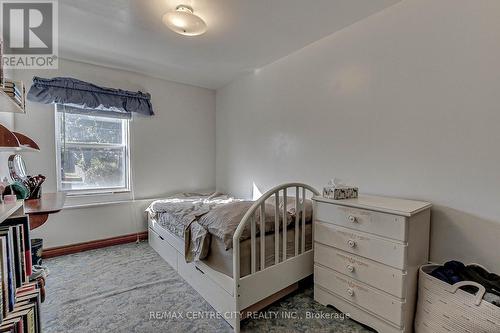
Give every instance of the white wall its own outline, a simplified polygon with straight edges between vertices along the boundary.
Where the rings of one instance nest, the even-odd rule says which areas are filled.
[[[14,153],[13,149],[12,151],[2,149],[0,152],[0,180],[3,180],[6,176],[9,181],[10,179],[8,167],[8,157]],[[11,113],[0,113],[0,124],[1,124],[10,130],[13,130],[14,124],[14,115]],[[10,75],[10,72],[6,73]]]
[[[406,0],[240,79],[217,91],[217,188],[249,197],[253,181],[262,191],[277,183],[294,180],[303,181],[320,188],[334,175],[360,186],[361,192],[426,200],[433,202],[431,260],[438,261],[453,258],[480,262],[500,272],[500,153],[500,2],[496,0]]]
[[[33,75],[45,77],[68,76],[105,86],[135,91],[140,90],[152,94],[152,102],[156,115],[150,118],[142,117],[135,118],[131,124],[131,157],[133,196],[117,196],[105,200],[119,200],[136,198],[137,202],[127,202],[115,205],[74,209],[66,209],[59,213],[52,215],[45,225],[34,231],[33,237],[41,237],[45,239],[44,247],[50,247],[117,236],[146,230],[143,211],[149,201],[140,199],[161,197],[169,193],[187,190],[212,189],[215,187],[215,91],[153,78],[133,73],[60,59],[59,70],[15,71],[14,77],[30,84]],[[54,106],[28,102],[26,115],[15,115],[15,129],[30,136],[40,145],[41,153],[24,153],[25,160],[29,173],[40,173],[47,176],[47,181],[43,188],[44,192],[56,192],[56,179],[54,123]],[[103,201],[103,197],[95,197],[95,202]]]

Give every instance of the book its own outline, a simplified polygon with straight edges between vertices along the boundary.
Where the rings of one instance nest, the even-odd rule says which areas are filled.
[[[20,306],[17,306],[14,313],[19,313],[28,310],[27,317],[28,315],[28,328],[31,327],[33,332],[40,332],[38,324],[37,319],[37,308],[36,303],[27,303]]]
[[[27,315],[28,333],[35,333],[37,332],[36,328],[35,315],[35,309],[34,304],[29,311]]]
[[[0,269],[2,277],[2,283],[1,287],[2,291],[2,314],[4,319],[7,316],[8,312],[9,295],[8,282],[8,276],[7,253],[7,241],[5,236],[0,236]]]
[[[24,229],[22,225],[18,224],[17,227],[19,229],[21,257],[20,256],[21,262],[22,280],[23,284],[29,282],[29,278],[26,272],[25,250],[24,233]]]
[[[6,240],[7,250],[6,248],[7,268],[8,295],[8,312],[11,312],[13,310],[15,302],[15,275],[13,249],[13,239],[12,235],[13,233],[11,227],[6,226],[2,226],[0,229],[0,236],[5,236]]]
[[[0,332],[7,332],[20,333],[24,333],[23,330],[23,322],[22,318],[18,317],[16,317],[4,322],[0,325]]]
[[[29,226],[29,222],[27,217],[19,217],[13,218],[3,221],[2,225],[22,225],[23,229],[24,241],[24,250],[26,270],[26,274],[28,278],[32,273],[32,266],[31,245],[30,230]]]
[[[31,285],[25,288],[23,286],[22,288],[18,288],[16,292],[16,300],[20,297],[33,291],[36,290],[36,286],[31,286]]]
[[[4,327],[0,327],[0,332],[3,333],[17,333],[17,328],[13,325],[15,324],[9,324],[9,325]]]
[[[41,332],[41,316],[40,312],[41,306],[40,295],[40,291],[36,290],[33,294],[27,295],[20,299],[16,305],[16,310],[23,310],[28,308],[33,307],[34,311],[34,324],[36,332]]]
[[[4,41],[0,40],[0,85],[3,85],[4,81],[4,74],[3,61],[4,63],[3,54],[3,42]]]
[[[20,239],[19,228],[18,229],[16,225],[11,227],[12,232],[13,252],[14,263],[15,275],[15,285],[16,289],[20,287],[21,287],[23,279],[22,278],[21,255]]]
[[[25,332],[24,327],[24,321],[22,316],[12,316],[12,317],[5,320],[4,320],[0,326],[0,330],[5,327],[14,327],[14,332],[17,333],[23,333]]]
[[[3,287],[2,285],[3,277],[0,269],[0,324],[2,321],[4,316],[3,309],[4,309],[3,302],[4,297],[3,292]]]
[[[16,323],[21,330],[19,332],[27,333],[27,332],[31,333],[31,332],[35,333],[34,326],[34,308],[33,310],[34,304],[30,308],[17,311],[10,313],[8,317],[4,320],[0,326],[0,328],[8,325],[12,323]],[[20,325],[18,324],[19,320],[22,321]],[[30,332],[30,326],[33,326]]]
[[[41,332],[41,322],[40,311],[42,295],[38,281],[29,282],[29,277],[32,273],[31,252],[31,244],[29,228],[29,219],[25,216],[5,220],[0,226],[0,333],[4,332],[25,333],[34,333]]]
[[[18,81],[6,80],[1,88],[9,97],[11,97],[20,107],[24,107],[25,103],[25,87],[23,81]]]

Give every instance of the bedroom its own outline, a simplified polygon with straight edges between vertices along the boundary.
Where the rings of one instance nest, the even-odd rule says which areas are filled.
[[[41,1],[51,7],[26,8],[30,2],[2,1],[3,82],[0,118],[3,140],[0,156],[0,177],[5,183],[3,210],[14,206],[3,222],[29,220],[32,255],[28,259],[36,264],[38,247],[43,246],[41,265],[34,266],[33,283],[24,271],[29,292],[46,301],[33,307],[37,311],[35,331],[52,332],[276,331],[345,332],[440,332],[418,308],[423,298],[418,269],[424,264],[476,263],[500,274],[500,236],[498,131],[500,74],[500,4],[494,0],[397,0],[231,1],[223,0],[85,1]],[[479,299],[471,331],[497,332],[500,316],[493,302]],[[50,53],[38,53],[44,63],[38,68],[20,60],[39,51],[20,52],[12,36],[25,40],[23,46],[50,38]],[[359,199],[324,199],[324,187],[347,189],[341,185],[358,187]],[[196,36],[187,36],[172,30],[171,17],[189,18]],[[22,205],[23,186],[27,178],[40,181],[45,176],[41,191],[28,191],[33,198]],[[13,306],[2,296],[3,319],[15,321]],[[9,85],[25,86],[24,105],[15,107],[16,90]],[[345,258],[359,265],[325,262],[330,258]],[[265,216],[265,242],[260,243],[261,216]],[[396,252],[362,242],[379,240]],[[50,35],[38,29],[50,21]],[[467,332],[455,324],[447,332]],[[10,294],[9,283],[3,284],[2,295]],[[362,271],[368,262],[374,271]],[[289,184],[285,199],[282,186]],[[460,296],[474,298],[464,290]],[[240,242],[231,242],[239,232]]]

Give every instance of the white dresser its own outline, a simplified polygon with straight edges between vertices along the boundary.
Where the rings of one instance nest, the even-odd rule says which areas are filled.
[[[412,332],[417,290],[417,278],[419,265],[428,263],[431,203],[376,196],[361,196],[355,199],[335,200],[318,197],[313,198],[316,208],[314,227],[314,299],[324,305],[332,305],[342,312],[350,314],[351,318],[373,328],[381,333],[404,332]]]

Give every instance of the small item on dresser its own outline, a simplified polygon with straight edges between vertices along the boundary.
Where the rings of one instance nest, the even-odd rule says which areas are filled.
[[[323,192],[323,197],[330,199],[338,200],[343,199],[358,198],[358,187],[350,186],[345,185],[339,178],[335,178],[330,180],[328,184],[324,187]]]
[[[29,189],[30,190],[29,199],[38,199],[41,197],[42,191],[42,183],[45,181],[46,177],[40,174],[36,176],[27,176],[25,182],[25,183]]]
[[[12,204],[16,202],[17,198],[17,196],[15,195],[4,195],[3,198],[5,204]]]
[[[11,195],[15,196],[20,200],[28,198],[30,193],[28,188],[22,182],[16,181],[5,188],[3,192],[4,196]]]

